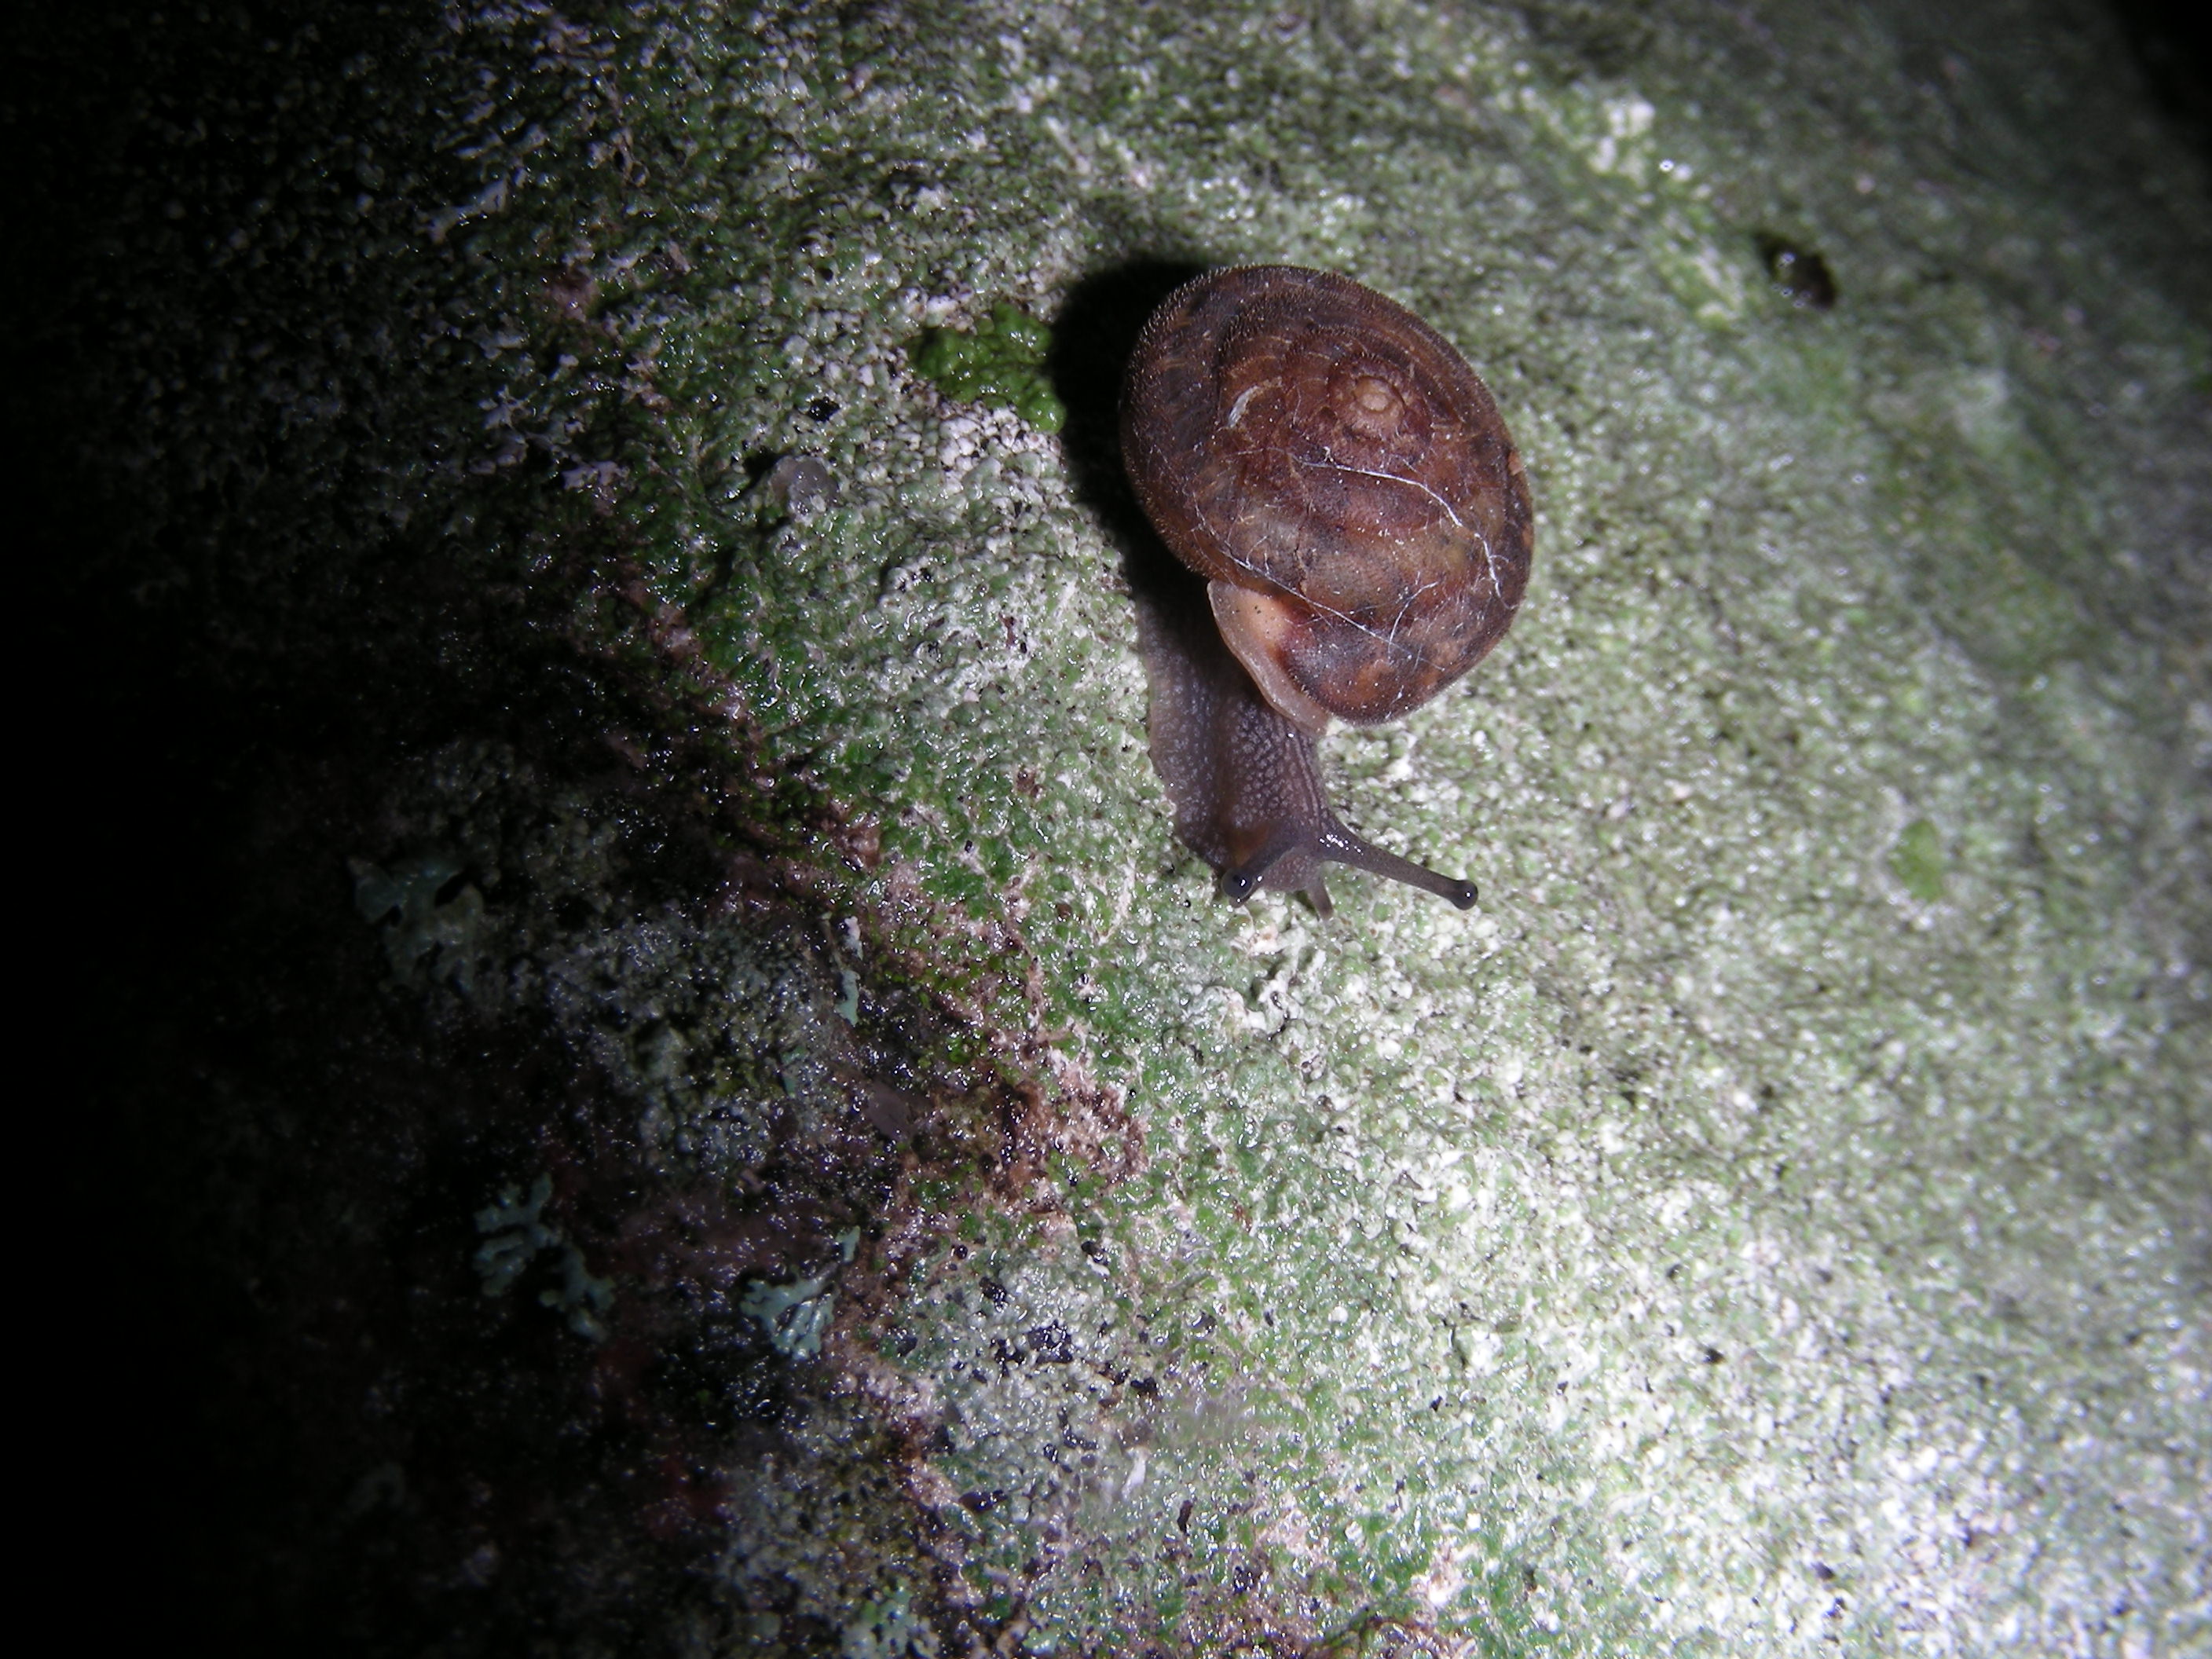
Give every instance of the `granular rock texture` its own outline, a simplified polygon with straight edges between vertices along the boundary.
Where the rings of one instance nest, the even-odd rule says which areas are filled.
[[[2210,1644],[2212,1041],[2212,224],[2204,172],[2106,13],[2068,0],[1908,5],[1529,3],[323,6],[40,17],[9,112],[27,184],[21,415],[39,636],[67,647],[32,741],[66,795],[65,1198],[100,1224],[62,1299],[106,1334],[72,1357],[119,1470],[70,1494],[68,1534],[179,1638],[374,1653],[2200,1654]],[[1539,530],[1515,631],[1466,683],[1401,723],[1331,739],[1329,789],[1348,823],[1480,884],[1473,915],[1347,875],[1333,921],[1279,896],[1218,907],[1149,766],[1129,577],[1157,558],[1113,453],[1115,386],[1145,312],[1195,268],[1257,261],[1339,270],[1414,310],[1483,374],[1523,453]]]

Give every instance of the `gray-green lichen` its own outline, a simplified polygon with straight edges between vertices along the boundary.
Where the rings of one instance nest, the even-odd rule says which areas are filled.
[[[483,914],[483,896],[473,884],[464,884],[442,902],[439,896],[463,872],[463,866],[448,857],[432,854],[398,864],[390,871],[365,860],[351,860],[356,906],[362,918],[379,927],[395,981],[406,986],[447,980],[465,993],[472,991],[476,963],[473,947]]]
[[[755,1283],[739,1301],[739,1311],[760,1322],[777,1352],[795,1357],[811,1358],[819,1352],[822,1339],[834,1316],[836,1299],[827,1274],[799,1279],[785,1286]]]
[[[559,1265],[560,1281],[538,1291],[540,1304],[562,1312],[571,1330],[592,1340],[604,1340],[608,1332],[601,1316],[611,1310],[615,1295],[610,1279],[591,1273],[579,1249],[542,1217],[553,1190],[550,1176],[541,1175],[534,1181],[526,1197],[514,1185],[503,1188],[492,1203],[476,1213],[476,1229],[485,1237],[473,1261],[487,1297],[502,1296],[530,1267],[540,1253],[551,1252]]]
[[[730,1626],[742,1650],[926,1651],[963,1620],[1022,1650],[1673,1653],[2203,1653],[2210,1644],[2212,900],[2208,226],[2200,164],[2141,117],[2118,39],[2063,5],[1371,4],[1144,8],[1008,3],[876,9],[455,9],[447,52],[501,64],[440,139],[451,173],[380,234],[467,247],[477,310],[440,325],[469,349],[439,383],[476,415],[434,461],[393,459],[375,512],[489,545],[472,489],[526,488],[623,549],[623,578],[575,591],[550,544],[503,574],[705,708],[771,815],[801,786],[844,816],[784,823],[820,866],[805,948],[702,895],[625,908],[604,902],[619,823],[483,744],[435,751],[399,825],[359,846],[356,896],[407,993],[547,1024],[624,1100],[656,1169],[736,1188],[775,1132],[824,1147],[854,1122],[849,1046],[887,1018],[862,982],[919,985],[974,1017],[974,1043],[1027,1069],[1065,1127],[1021,1192],[916,1191],[908,1269],[866,1310],[815,1262],[755,1276],[746,1318],[837,1381],[794,1417],[785,1463],[745,1466],[717,1561],[735,1599],[775,1582],[796,1601]],[[1475,916],[1346,877],[1334,923],[1279,898],[1218,907],[1153,777],[1102,420],[1112,388],[1066,379],[1066,441],[1010,408],[949,406],[916,375],[910,342],[1016,311],[1070,327],[1131,271],[1256,259],[1340,269],[1412,306],[1487,379],[1525,456],[1540,517],[1534,576],[1516,629],[1471,682],[1398,726],[1330,740],[1339,805],[1364,832],[1480,881]],[[762,525],[747,459],[805,451],[836,478],[836,503]],[[1150,1163],[1116,1183],[1085,1157],[1078,1101],[1103,1098],[1143,1119]],[[1770,236],[1821,254],[1840,296],[1827,312],[1796,306],[1763,268]],[[316,442],[339,429],[305,373],[266,392]],[[223,430],[155,376],[158,430]]]

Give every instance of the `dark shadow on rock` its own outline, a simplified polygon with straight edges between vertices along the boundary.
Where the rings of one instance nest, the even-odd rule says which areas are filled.
[[[1054,323],[1054,343],[1047,369],[1068,413],[1062,441],[1078,500],[1095,513],[1121,555],[1155,708],[1162,694],[1155,657],[1163,641],[1178,645],[1185,653],[1228,674],[1241,673],[1218,638],[1201,578],[1176,560],[1139,507],[1122,463],[1118,432],[1121,383],[1145,323],[1171,292],[1210,268],[1197,260],[1146,258],[1085,277],[1073,289]]]
[[[1201,645],[1200,634],[1218,641],[1201,580],[1175,559],[1139,508],[1123,466],[1118,434],[1121,383],[1144,324],[1171,292],[1211,267],[1194,259],[1160,258],[1134,260],[1087,276],[1075,286],[1054,323],[1054,344],[1047,368],[1068,412],[1063,442],[1078,500],[1095,513],[1122,554],[1124,575],[1138,604],[1155,612],[1159,624]]]
[[[1167,558],[1133,498],[1121,462],[1117,416],[1123,375],[1144,324],[1170,292],[1208,267],[1187,258],[1133,260],[1086,277],[1076,285],[1054,322],[1054,343],[1046,369],[1067,412],[1063,441],[1078,499],[1097,514],[1127,556],[1140,543],[1151,546],[1156,557]]]
[[[2212,28],[2207,28],[2200,3],[2177,3],[2177,0],[2110,0],[2110,10],[2143,77],[2151,99],[2204,161],[2212,163]]]
[[[1158,737],[1163,708],[1202,687],[1209,697],[1256,697],[1249,678],[1222,641],[1207,599],[1206,580],[1177,560],[1145,516],[1123,465],[1119,434],[1121,388],[1144,325],[1171,292],[1210,267],[1191,260],[1151,259],[1131,262],[1087,278],[1075,288],[1055,324],[1054,355],[1048,367],[1068,414],[1064,443],[1078,498],[1096,514],[1122,555],[1122,568],[1131,595],[1137,644],[1147,676],[1153,763],[1176,803],[1178,837],[1195,850],[1202,842],[1187,787],[1179,787],[1176,767],[1164,762]]]

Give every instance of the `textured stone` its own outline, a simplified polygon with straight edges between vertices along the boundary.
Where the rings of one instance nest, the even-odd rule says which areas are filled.
[[[574,1533],[471,1520],[399,1438],[358,1451],[363,1508],[451,1544],[456,1586],[549,1561],[532,1620],[570,1643],[764,1652],[1142,1651],[1700,1653],[2203,1652],[2212,1457],[2212,366],[2204,167],[2157,122],[2102,15],[2053,4],[1571,4],[475,9],[200,40],[228,80],[122,67],[130,125],[99,289],[118,320],[76,398],[118,456],[105,578],[178,637],[195,684],[293,688],[357,660],[387,757],[295,790],[328,842],[328,938],[393,1043],[512,1043],[572,1083],[523,1089],[437,1185],[453,1307],[520,1332],[482,1365],[572,1369],[659,1486],[599,1482]],[[1331,740],[1332,791],[1348,822],[1481,884],[1473,915],[1346,874],[1333,922],[1277,896],[1220,907],[1149,769],[1126,562],[1146,548],[1109,452],[1117,360],[1150,301],[1194,265],[1261,259],[1341,270],[1416,310],[1486,377],[1523,453],[1539,514],[1534,576],[1516,629],[1467,684],[1400,725]],[[604,1345],[526,1297],[477,1293],[470,1216],[544,1164],[575,1268],[613,1285]],[[912,343],[1002,312],[1048,319],[1063,434],[921,379]],[[250,1066],[208,1116],[264,1193],[290,1168]],[[479,603],[597,666],[438,639]],[[739,1310],[836,1281],[817,1357]],[[387,1242],[420,1200],[361,1175],[354,1224]],[[836,480],[804,513],[759,504],[794,455]],[[658,1613],[647,1562],[680,1532],[691,1589]],[[203,1247],[248,1264],[318,1225]],[[629,761],[554,765],[549,729]],[[343,860],[391,901],[363,926]]]

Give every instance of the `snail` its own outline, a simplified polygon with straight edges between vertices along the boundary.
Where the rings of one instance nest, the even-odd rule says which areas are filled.
[[[1139,645],[1152,686],[1150,752],[1176,807],[1176,833],[1218,872],[1220,894],[1240,903],[1261,888],[1306,892],[1320,914],[1331,913],[1321,866],[1332,860],[1414,885],[1470,908],[1477,889],[1375,847],[1345,827],[1330,809],[1318,770],[1318,742],[1334,719],[1369,726],[1419,708],[1474,666],[1508,629],[1528,581],[1534,525],[1522,465],[1486,386],[1449,343],[1406,309],[1343,276],[1292,266],[1255,266],[1212,270],[1172,292],[1145,325],[1123,381],[1121,431],[1124,463],[1144,513],[1176,557],[1205,580],[1209,612],[1140,595]]]

